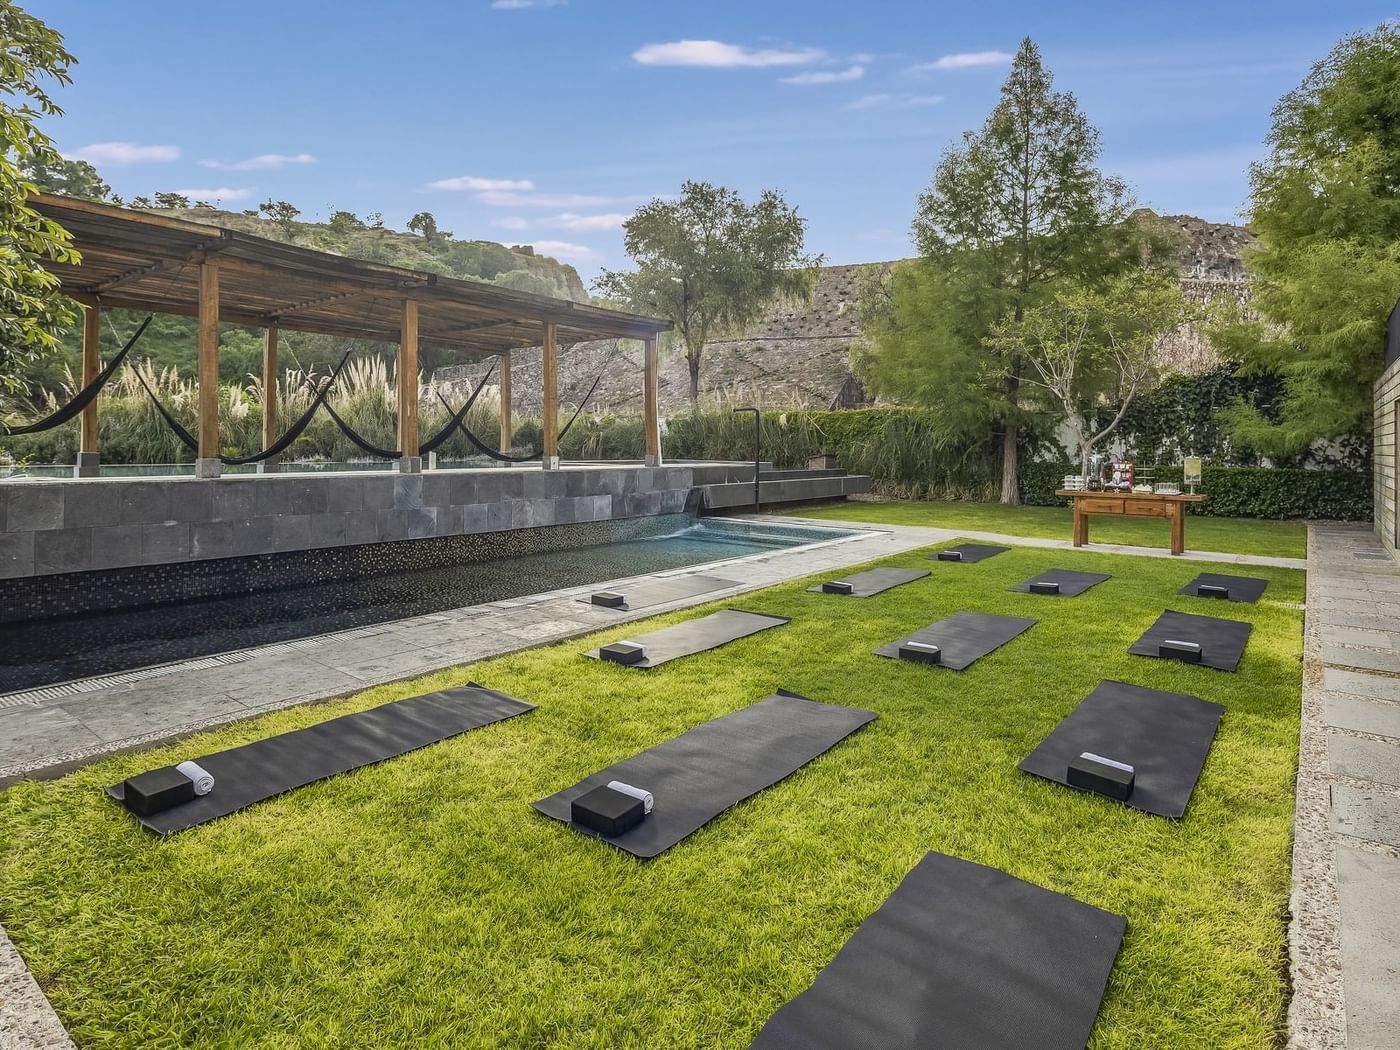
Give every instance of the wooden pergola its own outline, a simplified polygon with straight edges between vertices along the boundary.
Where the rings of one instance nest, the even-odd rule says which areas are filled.
[[[502,448],[511,443],[510,364],[513,349],[543,347],[543,467],[557,469],[557,350],[558,344],[625,337],[645,343],[643,385],[647,464],[660,464],[657,400],[657,338],[670,322],[433,274],[366,262],[282,243],[221,227],[59,196],[34,195],[29,203],[69,231],[81,256],[80,265],[49,264],[64,293],[84,307],[83,384],[98,375],[99,310],[108,307],[198,318],[198,476],[210,478],[219,474],[219,322],[264,329],[263,379],[267,403],[263,421],[264,446],[278,438],[278,335],[282,329],[398,344],[398,442],[404,470],[420,470],[418,422],[418,350],[423,344],[446,348],[470,358],[497,356],[500,379]],[[78,474],[96,474],[98,461],[96,401],[81,413]]]

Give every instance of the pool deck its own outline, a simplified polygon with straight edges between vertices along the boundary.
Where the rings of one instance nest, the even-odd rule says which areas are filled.
[[[635,578],[650,579],[690,575],[741,576],[743,584],[632,612],[599,609],[577,601],[579,596],[633,581],[609,581],[241,651],[232,662],[203,658],[140,673],[131,680],[92,679],[51,690],[56,695],[0,694],[0,788],[19,779],[57,776],[111,753],[134,750],[281,708],[327,699],[526,648],[557,642],[605,628],[960,538],[1057,550],[1072,548],[1070,542],[973,531],[766,516],[760,520],[859,530],[859,535]],[[0,928],[0,1050],[68,1050],[73,1044],[15,948]],[[1309,563],[1301,560],[1192,551],[1180,559],[1304,569]],[[1167,550],[1092,543],[1086,551],[1169,558]]]

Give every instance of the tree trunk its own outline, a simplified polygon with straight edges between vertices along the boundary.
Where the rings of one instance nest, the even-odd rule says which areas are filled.
[[[698,412],[699,377],[700,367],[700,356],[687,354],[687,361],[689,372],[689,397],[692,413]]]
[[[1008,421],[1004,432],[1002,458],[1002,478],[1001,505],[1016,506],[1021,504],[1018,481],[1019,427]],[[1008,406],[1011,412],[1015,412],[1019,387],[1019,362],[1016,362],[1008,374],[1006,380]],[[1018,321],[1021,315],[1021,308],[1018,304],[1016,312]]]
[[[1012,507],[1021,503],[1018,484],[1018,458],[1019,428],[1014,425],[1008,424],[1004,432],[1002,459],[1002,486],[1001,503]]]

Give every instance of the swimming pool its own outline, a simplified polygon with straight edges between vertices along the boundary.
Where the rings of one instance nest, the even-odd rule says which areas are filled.
[[[637,524],[619,524],[616,540],[547,551],[366,574],[230,594],[216,594],[120,608],[95,607],[77,614],[37,618],[0,625],[0,692],[9,692],[209,655],[559,589],[731,559],[857,535],[848,530],[674,515],[650,519],[639,536]]]

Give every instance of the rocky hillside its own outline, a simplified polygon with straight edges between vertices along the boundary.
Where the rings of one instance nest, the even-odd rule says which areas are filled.
[[[822,408],[858,406],[867,402],[866,392],[850,368],[850,352],[859,336],[856,305],[862,280],[877,278],[894,262],[823,267],[810,306],[778,305],[740,335],[716,340],[706,348],[701,373],[702,400],[709,405]],[[1210,223],[1188,215],[1152,217],[1183,239],[1180,258],[1182,288],[1193,301],[1208,302],[1225,297],[1244,302],[1248,291],[1240,254],[1255,238],[1241,226]],[[594,410],[627,413],[640,411],[640,347],[606,341],[561,348],[560,398],[575,405],[600,373],[603,377],[589,406]],[[1163,365],[1172,372],[1206,372],[1219,360],[1199,329],[1188,328],[1161,342]],[[518,411],[531,414],[539,412],[540,351],[523,349],[513,357],[513,390]],[[663,415],[688,410],[688,369],[678,349],[663,356],[659,387]],[[441,369],[436,376],[467,389],[485,373],[484,364]]]
[[[549,257],[536,255],[531,246],[507,246],[491,241],[453,239],[449,233],[431,237],[375,226],[346,213],[337,213],[341,218],[324,223],[271,220],[251,211],[236,212],[201,206],[189,208],[150,209],[159,213],[224,227],[288,243],[368,261],[485,282],[507,288],[581,302],[590,298],[575,268]]]

